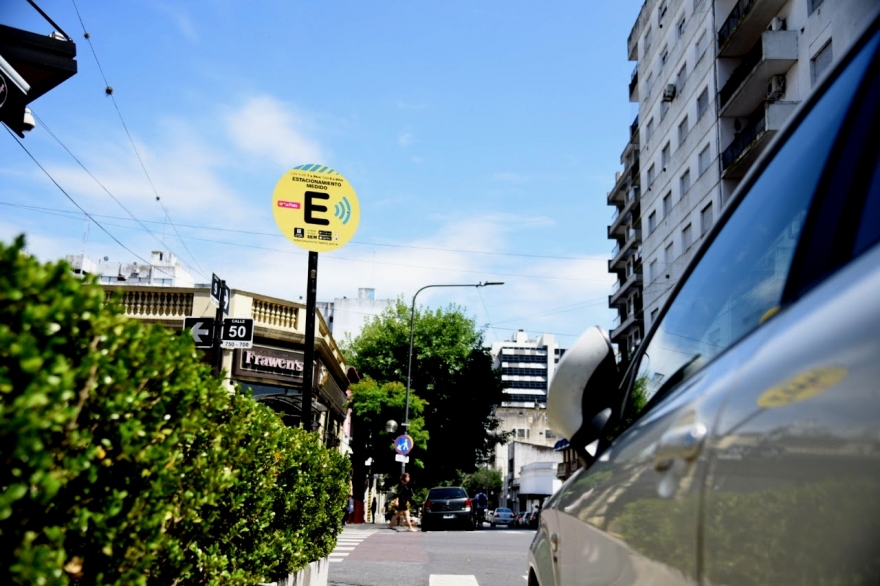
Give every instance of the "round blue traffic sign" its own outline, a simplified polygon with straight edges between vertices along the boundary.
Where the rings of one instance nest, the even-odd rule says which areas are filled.
[[[395,451],[399,454],[403,455],[407,455],[411,451],[414,446],[414,442],[412,437],[408,435],[401,435],[396,438],[394,442]]]

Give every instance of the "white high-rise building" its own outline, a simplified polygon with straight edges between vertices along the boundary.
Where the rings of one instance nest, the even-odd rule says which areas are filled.
[[[388,308],[397,302],[391,299],[375,299],[375,290],[371,288],[359,288],[357,299],[336,298],[331,302],[317,302],[316,306],[320,310],[336,340],[343,342],[349,337],[353,340],[359,336],[365,324],[370,320],[384,312]]]
[[[608,303],[619,311],[612,337],[624,358],[639,344],[704,236],[710,230],[739,183],[761,152],[833,63],[857,37],[865,20],[878,8],[875,0],[646,0],[628,39],[628,59],[638,62],[630,84],[630,100],[638,104],[639,113],[621,158],[624,168],[607,200],[618,209],[608,233],[617,243],[608,268],[619,277]]]
[[[553,334],[544,334],[532,341],[524,330],[519,330],[513,334],[510,340],[493,343],[491,350],[494,368],[501,369],[502,379],[505,385],[505,399],[501,406],[508,407],[546,407],[547,392],[557,363],[564,352],[556,342]]]

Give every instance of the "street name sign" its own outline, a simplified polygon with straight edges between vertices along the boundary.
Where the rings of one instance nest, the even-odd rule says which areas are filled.
[[[409,461],[409,457],[405,455],[397,454],[395,456],[395,461],[406,463],[410,462]]]
[[[183,330],[191,330],[190,334],[195,343],[196,347],[204,349],[212,348],[213,342],[213,337],[214,319],[209,317],[196,317],[190,316],[184,318]]]
[[[329,252],[341,247],[352,238],[358,227],[360,216],[359,203],[353,187],[343,176],[333,169],[317,164],[308,164],[299,166],[287,172],[277,184],[273,193],[272,211],[277,224],[283,235],[296,245],[312,252]]]
[[[210,301],[214,307],[220,307],[221,286],[221,280],[216,274],[212,274],[212,280],[210,297]]]
[[[253,348],[254,319],[248,318],[230,318],[223,320],[221,338],[221,347],[226,349],[239,348]]]

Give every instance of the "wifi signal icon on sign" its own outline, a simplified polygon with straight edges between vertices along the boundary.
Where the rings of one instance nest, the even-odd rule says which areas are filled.
[[[334,215],[342,221],[343,225],[346,225],[350,219],[351,215],[351,206],[347,198],[343,196],[342,201],[335,206],[335,210]]]

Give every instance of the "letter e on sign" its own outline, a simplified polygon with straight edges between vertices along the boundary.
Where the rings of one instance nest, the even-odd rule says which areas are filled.
[[[329,252],[344,246],[353,236],[359,224],[360,215],[358,199],[350,183],[338,172],[325,166],[314,164],[298,166],[287,172],[278,182],[273,193],[272,212],[277,224],[283,235],[299,247],[315,252]]]

